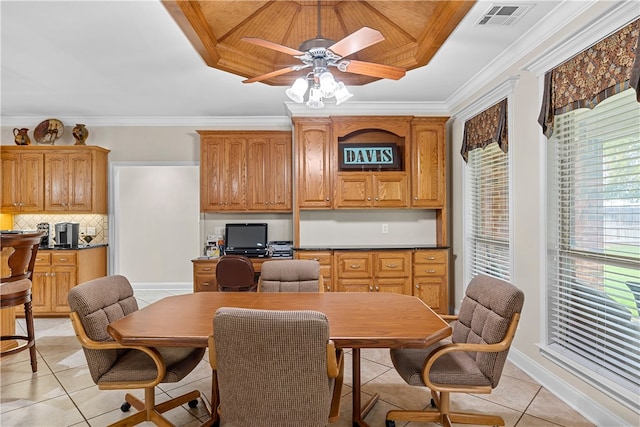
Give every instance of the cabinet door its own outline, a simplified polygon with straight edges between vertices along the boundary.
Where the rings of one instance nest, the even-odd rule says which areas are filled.
[[[52,304],[51,311],[57,313],[67,313],[71,311],[68,305],[68,293],[77,283],[76,273],[77,269],[75,265],[73,266],[51,266],[51,287],[52,291],[51,300]]]
[[[194,264],[193,268],[194,270],[194,292],[211,291],[218,291],[217,281],[216,280],[215,273],[216,263],[212,262],[199,262]]]
[[[371,176],[366,173],[350,173],[337,175],[335,207],[340,208],[368,207],[372,206],[372,199]]]
[[[1,206],[2,212],[38,212],[44,209],[44,153],[2,153],[1,164],[2,189],[1,202]]]
[[[246,138],[226,138],[224,145],[224,158],[222,174],[223,192],[223,202],[224,210],[246,210],[247,205],[246,184]]]
[[[412,207],[443,207],[445,200],[445,139],[444,123],[439,121],[425,123],[417,122],[413,123],[412,141],[413,153],[411,157],[412,165]]]
[[[51,280],[51,268],[48,266],[38,266],[36,265],[33,272],[31,280],[32,280],[32,309],[33,313],[49,313],[51,310],[51,287],[52,289]]]
[[[378,279],[376,278],[374,282],[374,292],[387,292],[400,294],[411,295],[411,278],[382,278]]]
[[[68,210],[86,212],[92,210],[92,157],[90,152],[73,152],[68,154],[69,173],[68,177],[69,181],[68,190]]]
[[[2,212],[6,213],[19,211],[20,207],[20,196],[21,192],[20,185],[20,155],[13,153],[7,153],[3,152],[1,158],[1,169],[2,185],[1,206]]]
[[[319,262],[320,266],[320,273],[323,277],[323,281],[325,292],[329,292],[333,291],[332,276],[332,253],[328,251],[300,251],[296,253],[296,259],[310,260],[314,260]]]
[[[447,304],[446,279],[441,277],[414,277],[414,282],[413,295],[419,298],[433,310],[440,314],[446,314],[448,310]]]
[[[338,292],[370,292],[374,291],[372,279],[366,278],[360,279],[338,279]]]
[[[251,210],[269,210],[273,200],[272,189],[270,184],[271,178],[270,167],[269,140],[266,138],[249,138],[247,144],[247,189],[248,199],[247,207]]]
[[[50,211],[66,211],[68,203],[69,189],[68,169],[69,167],[68,156],[63,153],[48,153],[45,157],[45,210]]]
[[[408,192],[408,182],[406,173],[381,173],[372,176],[373,196],[373,206],[379,207],[390,208],[409,207]]]
[[[201,211],[214,211],[223,209],[224,201],[223,181],[225,177],[224,164],[224,142],[223,138],[214,138],[204,137],[201,146],[200,185],[200,205]]]
[[[300,208],[331,208],[333,189],[331,164],[333,144],[331,136],[331,124],[330,119],[311,121],[302,120],[294,122],[297,153],[297,203]]]
[[[268,159],[268,164],[270,172],[270,190],[271,202],[269,206],[271,210],[289,211],[292,207],[292,163],[291,142],[290,138],[273,138],[270,144],[270,155]]]

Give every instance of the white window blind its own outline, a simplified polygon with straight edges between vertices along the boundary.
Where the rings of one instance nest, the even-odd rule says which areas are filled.
[[[635,101],[635,91],[627,90],[604,101],[592,110],[582,109],[556,116],[556,126],[548,148],[548,217],[549,221],[547,346],[574,361],[589,372],[595,373],[632,392],[637,398],[631,404],[638,408],[637,396],[640,391],[640,323],[638,319],[640,300],[640,104]]]
[[[465,193],[467,210],[466,227],[467,245],[466,264],[467,276],[471,278],[481,273],[506,280],[510,280],[509,215],[509,172],[508,154],[504,153],[495,142],[482,149],[475,149],[469,152],[466,173]]]

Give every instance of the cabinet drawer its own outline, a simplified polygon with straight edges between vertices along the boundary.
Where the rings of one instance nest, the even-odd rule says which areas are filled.
[[[45,252],[39,251],[36,255],[36,261],[35,266],[47,266],[51,264],[51,253],[49,252]]]
[[[194,273],[199,274],[208,274],[215,275],[215,272],[217,263],[196,263],[198,264],[194,264]]]
[[[371,255],[362,253],[364,254],[336,254],[337,260],[337,274],[339,278],[367,278],[371,277],[372,270],[371,265]]]
[[[374,277],[411,277],[411,252],[385,252],[383,253],[374,253]]]
[[[445,276],[446,272],[446,266],[443,264],[435,264],[431,265],[427,264],[418,264],[414,266],[414,270],[413,275],[416,277],[441,276]]]
[[[446,263],[447,259],[447,251],[443,250],[429,250],[425,251],[416,251],[414,254],[414,264],[441,264]]]
[[[77,252],[56,252],[51,254],[51,261],[53,265],[77,265]]]
[[[315,252],[306,251],[302,252],[297,252],[297,259],[306,260],[314,260],[318,261],[320,265],[331,265],[331,252]]]

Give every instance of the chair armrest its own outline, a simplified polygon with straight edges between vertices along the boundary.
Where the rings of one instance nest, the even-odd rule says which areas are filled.
[[[145,352],[150,357],[156,366],[157,370],[157,375],[155,380],[149,381],[134,381],[128,382],[129,386],[125,385],[113,383],[114,387],[116,384],[118,388],[141,388],[158,385],[166,374],[166,366],[159,352],[155,348],[139,346],[125,346],[115,341],[109,341],[101,342],[93,340],[88,336],[76,311],[70,314],[71,322],[75,332],[76,336],[83,347],[92,350],[109,350],[128,349]]]
[[[330,378],[337,378],[341,370],[341,367],[343,363],[343,351],[340,349],[336,350],[334,342],[330,339],[326,346],[327,360],[327,373]]]
[[[211,335],[208,340],[209,358],[209,362],[213,370],[217,370],[217,361],[216,356],[215,343],[213,335]]]
[[[453,321],[459,320],[457,315],[448,315],[444,314],[439,316],[448,323],[450,323]]]
[[[422,378],[426,386],[433,390],[444,391],[462,391],[461,386],[457,386],[449,388],[445,386],[433,384],[429,378],[429,373],[433,365],[438,358],[446,354],[457,351],[474,352],[492,352],[497,353],[508,349],[512,343],[521,313],[515,313],[510,322],[507,330],[502,340],[493,344],[454,343],[445,344],[435,349],[427,356],[422,373]],[[477,392],[484,387],[474,386],[462,386],[462,388],[467,387],[465,392]]]

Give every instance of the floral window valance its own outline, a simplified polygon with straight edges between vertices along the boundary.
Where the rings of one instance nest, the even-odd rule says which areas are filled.
[[[461,150],[461,154],[465,161],[468,162],[468,153],[477,148],[484,148],[495,141],[504,153],[508,153],[508,137],[507,114],[507,98],[487,109],[465,122],[463,141]]]
[[[542,106],[538,122],[542,126],[544,135],[549,138],[553,132],[554,115],[565,113],[580,108],[593,108],[600,102],[611,96],[633,87],[640,102],[640,89],[639,85],[640,69],[640,19],[639,19],[550,71],[546,73]]]

